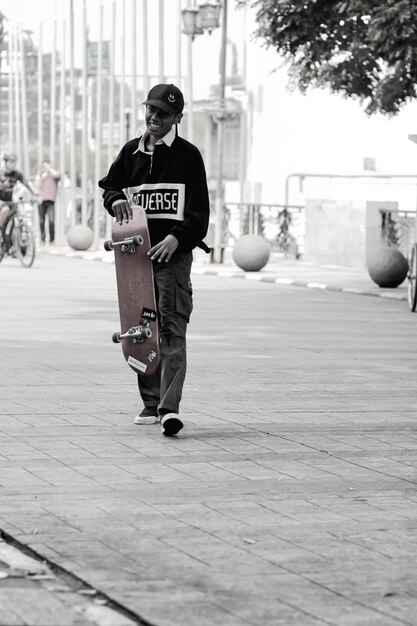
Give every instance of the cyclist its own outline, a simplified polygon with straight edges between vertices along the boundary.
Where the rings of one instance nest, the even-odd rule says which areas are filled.
[[[11,238],[11,234],[6,235],[7,225],[9,221],[14,214],[16,209],[15,203],[13,201],[13,191],[15,186],[18,181],[24,185],[32,194],[36,193],[25,177],[16,167],[17,158],[15,154],[11,153],[6,153],[2,156],[4,165],[0,170],[0,229],[1,235],[6,244],[6,248],[10,247],[12,243]]]
[[[286,237],[288,236],[289,232],[289,228],[291,224],[292,220],[292,217],[289,211],[285,208],[278,214],[278,223],[280,227],[280,233],[281,233]]]
[[[278,213],[278,221],[279,231],[277,236],[277,240],[280,251],[281,250],[286,254],[289,252],[293,252],[297,260],[300,256],[296,239],[290,232],[290,228],[292,224],[292,216],[290,212],[285,206],[284,209]]]

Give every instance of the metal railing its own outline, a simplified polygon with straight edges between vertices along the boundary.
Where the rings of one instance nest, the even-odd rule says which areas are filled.
[[[245,234],[258,234],[263,236],[271,245],[272,250],[287,255],[299,258],[304,254],[305,229],[305,205],[268,204],[258,203],[229,203],[224,204],[222,238],[222,248],[233,247],[235,241]],[[384,209],[380,208],[381,220],[380,224],[381,238],[386,244],[396,246],[407,256],[415,240],[416,220],[416,209]],[[209,233],[208,241],[211,245],[211,238]]]
[[[232,245],[235,240],[246,234],[262,235],[271,245],[272,249],[298,258],[302,255],[304,247],[305,223],[305,207],[301,205],[286,206],[281,204],[247,203],[224,203],[224,223],[223,228],[224,238],[223,242],[225,246]]]
[[[386,245],[398,247],[407,257],[415,241],[416,212],[415,209],[405,210],[391,209],[379,208],[381,219],[381,236],[382,240]]]

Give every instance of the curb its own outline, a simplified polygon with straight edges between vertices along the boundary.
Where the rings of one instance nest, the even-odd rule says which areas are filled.
[[[403,301],[407,301],[407,294],[387,292],[379,292],[351,287],[341,287],[334,285],[309,281],[302,281],[289,278],[278,277],[273,275],[265,275],[258,273],[245,273],[237,271],[227,270],[218,270],[199,268],[197,267],[192,269],[192,273],[196,274],[215,275],[224,277],[239,278],[247,280],[299,287],[345,293],[383,298]]]
[[[259,282],[321,290],[382,298],[403,301],[408,301],[407,293],[381,292],[351,287],[344,287],[311,281],[302,281],[289,278],[281,277],[271,274],[263,274],[260,272],[246,272],[238,270],[205,268],[197,265],[193,265],[192,270],[192,274],[237,278]],[[59,249],[52,249],[47,251],[41,251],[46,254],[71,258],[78,258],[84,260],[89,260],[98,261],[106,263],[114,263],[113,255],[104,255],[100,252],[68,251],[59,251]]]

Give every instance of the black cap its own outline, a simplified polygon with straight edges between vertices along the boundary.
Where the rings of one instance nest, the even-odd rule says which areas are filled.
[[[175,113],[182,113],[184,106],[184,98],[182,93],[179,88],[172,84],[158,84],[152,88],[149,92],[147,99],[143,104],[155,106],[170,114]]]

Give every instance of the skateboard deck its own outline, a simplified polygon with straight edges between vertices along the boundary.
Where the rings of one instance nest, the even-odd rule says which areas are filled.
[[[147,253],[151,247],[145,211],[141,207],[133,206],[133,219],[121,224],[115,221],[112,228],[112,240],[104,243],[105,250],[114,250],[116,278],[120,321],[120,332],[115,332],[112,339],[116,343],[121,343],[124,357],[131,368],[136,372],[142,375],[149,375],[155,372],[159,364],[159,352],[158,323],[152,262]]]

